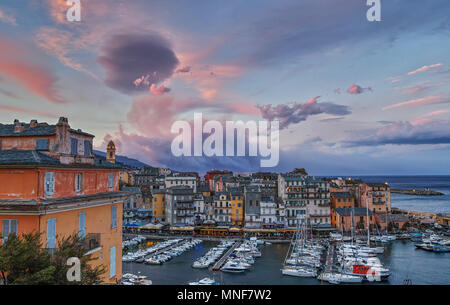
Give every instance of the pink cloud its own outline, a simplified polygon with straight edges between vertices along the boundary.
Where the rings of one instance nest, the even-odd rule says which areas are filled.
[[[28,109],[17,107],[14,106],[0,105],[0,110],[4,110],[5,111],[19,113],[33,115],[47,117],[53,118],[57,118],[59,116],[55,114],[47,112],[36,111]]]
[[[152,84],[149,89],[152,94],[157,95],[162,95],[171,91],[171,89],[166,87],[163,85],[158,86],[154,84]]]
[[[191,67],[189,66],[185,66],[176,70],[176,73],[187,73],[191,71]]]
[[[386,110],[400,107],[409,106],[417,106],[433,104],[447,103],[450,102],[448,99],[444,99],[443,97],[439,96],[430,96],[422,98],[414,99],[399,103],[383,107],[382,110]]]
[[[401,90],[403,95],[416,94],[427,90],[436,87],[442,86],[445,83],[429,84],[432,82],[428,81],[424,81],[411,86],[395,87],[396,90]]]
[[[360,94],[367,90],[369,91],[373,91],[371,87],[364,88],[358,85],[354,84],[352,84],[347,90],[348,93],[351,94]]]
[[[25,88],[32,93],[45,99],[53,103],[58,104],[64,103],[67,101],[61,97],[57,91],[57,77],[48,69],[40,65],[30,61],[32,54],[28,52],[21,46],[10,40],[0,37],[0,48],[2,51],[0,54],[0,74],[2,74],[17,82],[21,86]]]
[[[2,10],[0,8],[0,21],[1,21],[14,26],[18,26],[17,25],[16,19],[12,15],[8,14]]]
[[[441,66],[443,65],[440,63],[436,64],[430,65],[425,65],[415,70],[408,73],[408,75],[413,75],[427,71]]]

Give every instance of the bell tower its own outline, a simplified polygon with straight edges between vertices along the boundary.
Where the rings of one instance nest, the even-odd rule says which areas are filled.
[[[115,152],[116,150],[114,142],[112,140],[108,143],[106,151],[106,161],[112,163],[116,164],[116,159]]]

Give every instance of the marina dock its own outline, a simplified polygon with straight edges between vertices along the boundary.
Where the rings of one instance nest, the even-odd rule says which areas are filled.
[[[330,243],[330,244],[327,251],[324,267],[324,272],[330,272],[336,271],[332,269],[334,269],[335,253],[335,245],[334,243]]]
[[[164,248],[160,249],[157,251],[153,253],[152,253],[145,257],[145,259],[151,258],[152,257],[156,255],[158,255],[162,253],[178,246],[187,240],[183,239],[177,243],[174,244]]]
[[[215,271],[220,270],[220,269],[224,264],[226,260],[229,256],[236,248],[240,246],[242,242],[240,241],[236,241],[220,259],[215,263],[213,267],[211,267],[211,270]]]

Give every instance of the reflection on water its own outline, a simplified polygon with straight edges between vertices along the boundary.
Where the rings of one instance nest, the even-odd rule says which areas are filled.
[[[201,247],[188,251],[181,255],[162,265],[149,265],[133,263],[123,263],[123,273],[130,272],[136,274],[140,272],[152,280],[154,285],[180,285],[206,277],[211,277],[223,284],[230,284],[243,285],[247,284],[270,285],[286,285],[290,284],[309,285],[322,284],[318,280],[311,278],[302,278],[283,276],[280,271],[288,249],[289,244],[274,244],[261,247],[262,257],[255,259],[255,263],[250,270],[244,273],[236,274],[224,273],[220,271],[211,271],[207,269],[195,269],[191,267],[193,261],[206,253],[208,249],[216,245],[216,242],[203,242]],[[450,253],[442,254],[416,250],[413,243],[409,241],[395,241],[388,245],[385,253],[380,260],[393,272],[388,281],[383,284],[403,284],[405,279],[411,279],[412,284],[432,284],[437,285],[450,284]]]

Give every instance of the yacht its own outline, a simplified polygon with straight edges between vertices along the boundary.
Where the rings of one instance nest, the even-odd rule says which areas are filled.
[[[202,279],[197,282],[189,282],[189,285],[218,285],[219,283],[213,279],[207,277]]]
[[[359,276],[355,276],[341,273],[337,273],[325,272],[326,273],[322,273],[316,278],[319,280],[326,281],[330,283],[336,284],[345,283],[361,283],[363,278]]]
[[[246,271],[248,268],[239,263],[229,262],[227,262],[220,270],[225,272],[240,273]]]
[[[310,268],[292,267],[287,266],[282,269],[281,270],[283,275],[287,275],[301,277],[316,277],[317,275],[317,273],[315,269]]]

